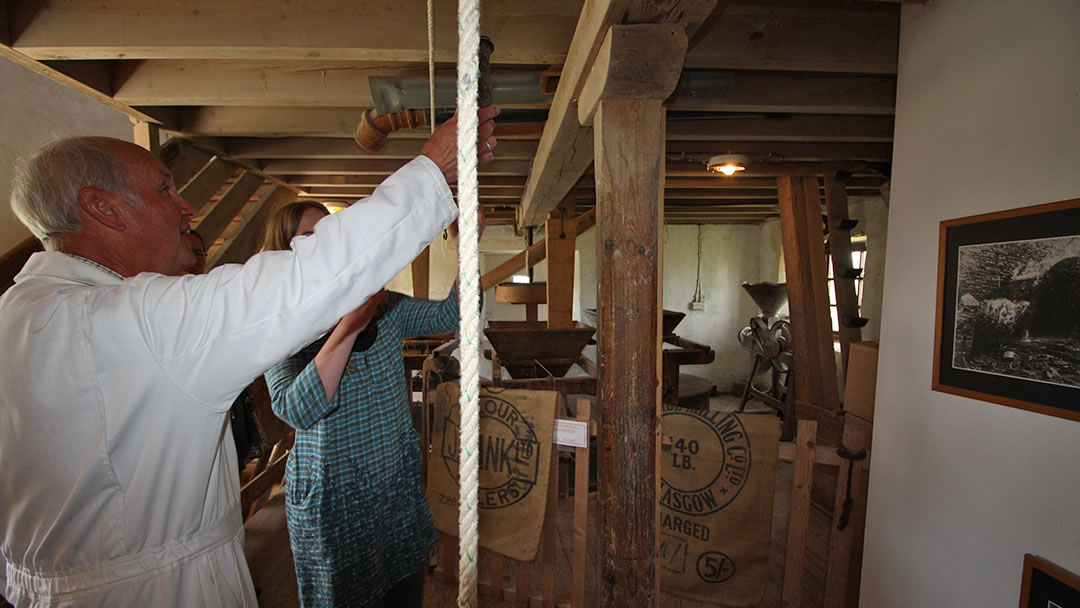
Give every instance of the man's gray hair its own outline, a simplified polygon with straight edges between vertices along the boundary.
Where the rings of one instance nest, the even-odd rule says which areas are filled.
[[[110,191],[132,206],[139,205],[139,199],[131,186],[127,167],[115,154],[108,139],[99,137],[76,137],[48,143],[30,156],[19,160],[15,169],[10,204],[17,217],[39,239],[47,244],[50,239],[80,233],[83,225],[78,199],[79,191],[85,187],[96,187]]]

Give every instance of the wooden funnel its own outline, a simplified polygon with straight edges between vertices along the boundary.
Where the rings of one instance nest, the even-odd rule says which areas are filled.
[[[674,330],[686,315],[686,313],[664,309],[662,325],[663,337],[674,335]],[[596,327],[598,322],[596,316],[596,309],[590,308],[585,310],[585,318]]]
[[[549,376],[562,377],[576,361],[594,333],[595,328],[576,323],[576,327],[563,329],[548,329],[545,322],[533,321],[489,321],[485,333],[501,363],[513,378],[541,378]]]
[[[772,316],[787,303],[788,298],[785,283],[779,283],[779,284],[766,282],[754,283],[748,283],[744,282],[742,286],[758,306],[761,313],[765,316]]]

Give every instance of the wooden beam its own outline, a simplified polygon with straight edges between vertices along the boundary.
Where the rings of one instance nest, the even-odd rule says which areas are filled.
[[[878,7],[862,7],[839,10],[825,9],[790,8],[782,5],[763,6],[749,4],[725,6],[722,13],[716,13],[703,25],[687,55],[686,68],[710,68],[896,74],[899,33],[899,10],[883,10]]]
[[[876,114],[891,115],[895,112],[896,78],[891,75],[857,74],[803,73],[743,71],[734,74],[733,86],[729,89],[698,95],[682,95],[677,87],[667,106],[672,110],[719,111],[728,112],[779,112],[841,114]]]
[[[797,161],[793,162],[751,162],[739,175],[746,176],[820,176],[823,171],[821,163],[815,162]],[[667,176],[685,176],[706,177],[716,180],[723,180],[728,178],[708,173],[704,165],[700,163],[681,161],[668,161],[667,166]],[[863,163],[853,162],[844,167],[853,173],[871,174],[864,168]]]
[[[423,23],[425,4],[417,0],[380,0],[358,3],[347,0],[327,0],[313,6],[290,3],[276,3],[271,11],[263,0],[237,0],[224,3],[211,0],[194,0],[177,5],[143,0],[118,0],[103,8],[83,3],[19,3],[11,7],[15,48],[36,59],[191,59],[308,60],[314,57],[329,61],[427,62],[427,35]],[[580,4],[569,0],[525,4],[514,0],[488,0],[481,15],[481,29],[497,43],[497,63],[544,65],[562,63]],[[457,52],[456,7],[451,3],[435,3],[435,61],[456,63]]]
[[[780,216],[793,340],[796,399],[829,410],[839,408],[839,395],[829,314],[822,216],[822,204],[816,179],[808,177],[778,177],[777,182],[780,199]]]
[[[257,202],[254,209],[242,220],[240,229],[229,239],[219,247],[213,249],[209,254],[208,268],[227,263],[243,263],[256,252],[267,219],[274,209],[295,199],[297,193],[281,186],[274,186]]]
[[[354,159],[334,160],[281,159],[267,161],[261,169],[268,174],[349,175],[389,175],[406,164],[407,160],[381,159]],[[484,175],[526,175],[529,169],[529,161],[521,160],[494,160],[478,170],[482,180]]]
[[[861,160],[866,161],[887,161],[892,159],[892,142],[795,142],[779,141],[759,142],[725,140],[721,138],[710,141],[677,140],[669,138],[667,146],[669,155],[688,155],[707,159],[710,155],[732,153],[751,155],[751,160],[760,157],[764,158],[766,163],[770,158],[787,161]]]
[[[592,135],[588,128],[580,125],[577,116],[576,103],[609,28],[616,23],[681,23],[689,40],[716,4],[715,0],[665,0],[661,2],[648,2],[629,0],[589,0],[582,8],[566,58],[529,178],[518,225],[535,225],[540,223],[570,189],[593,160]]]
[[[413,286],[413,297],[419,299],[425,300],[429,298],[430,258],[430,245],[423,250],[411,264],[411,274]]]
[[[379,153],[372,153],[362,149],[351,139],[324,137],[287,137],[283,138],[232,138],[224,140],[225,151],[232,158],[245,159],[352,159],[373,158],[410,160],[419,155],[426,140],[420,139],[388,138],[385,146]],[[537,140],[514,139],[499,141],[495,154],[499,160],[531,160],[536,153]]]
[[[793,481],[789,517],[783,580],[782,600],[784,608],[795,608],[801,605],[802,591],[802,583],[806,553],[806,541],[808,534],[815,455],[817,423],[809,420],[799,420],[796,436]]]
[[[332,175],[281,175],[289,184],[299,187],[331,186],[335,187],[358,186],[374,188],[381,184],[383,180],[376,176]],[[525,181],[524,176],[482,176],[478,185],[481,191],[492,188],[513,187],[523,191]],[[451,189],[456,191],[456,185],[452,184]]]
[[[891,115],[774,114],[751,114],[742,116],[734,115],[725,118],[679,119],[669,118],[667,136],[669,140],[792,141],[891,142],[893,138],[894,120]]]
[[[195,228],[202,236],[206,243],[212,243],[220,237],[233,220],[249,202],[256,191],[264,182],[262,177],[250,172],[244,172],[236,182],[232,184],[219,200],[202,215],[202,219],[193,223]]]
[[[197,175],[179,190],[179,194],[183,197],[194,207],[200,210],[210,201],[211,197],[219,191],[223,185],[237,173],[238,168],[220,157],[216,157]]]
[[[848,202],[845,184],[846,174],[826,167],[824,183],[828,228],[829,253],[833,270],[833,289],[837,306],[838,326],[841,350],[840,385],[845,384],[850,348],[850,343],[861,341],[861,330],[856,321],[860,317],[854,277],[850,274],[853,270],[850,229],[846,224],[848,217]]]
[[[541,241],[520,252],[505,262],[483,275],[481,279],[481,290],[486,291],[509,278],[518,271],[533,266],[546,258],[546,241]]]
[[[155,156],[160,157],[160,150],[161,146],[160,137],[159,125],[143,121],[133,121],[133,142],[143,148],[151,152]]]
[[[598,104],[602,99],[666,99],[671,93],[679,79],[687,46],[685,28],[676,22],[633,25],[614,25],[610,27],[581,90],[577,104],[577,116],[581,125],[590,126]]]
[[[656,543],[656,440],[659,400],[660,348],[660,273],[664,139],[664,116],[660,100],[603,100],[595,116],[597,211],[597,252],[599,272],[597,303],[600,420],[599,491],[601,523],[600,605],[605,607],[654,606],[657,598]]]
[[[211,161],[213,155],[194,146],[187,140],[174,138],[163,145],[160,152],[162,163],[171,171],[177,189],[182,188]]]
[[[574,218],[575,201],[574,195],[570,192],[545,223],[545,238],[548,267],[546,286],[546,297],[548,321],[548,329],[564,329],[573,327],[573,298],[575,270],[574,265],[576,246],[576,230],[577,224]]]

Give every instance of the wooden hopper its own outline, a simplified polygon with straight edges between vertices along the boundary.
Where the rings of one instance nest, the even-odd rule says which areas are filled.
[[[576,323],[576,327],[564,329],[548,329],[545,322],[531,321],[488,321],[488,327],[484,332],[502,364],[513,378],[541,378],[549,376],[562,377],[576,361],[594,333],[595,328]]]

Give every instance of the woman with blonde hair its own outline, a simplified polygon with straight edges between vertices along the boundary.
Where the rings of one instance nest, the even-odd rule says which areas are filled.
[[[402,338],[456,331],[459,315],[455,288],[446,300],[437,303],[382,291],[346,317],[328,334],[265,373],[274,412],[296,429],[296,442],[288,460],[286,472],[286,514],[302,606],[355,606],[422,607],[424,572],[435,533],[420,476],[420,439],[411,422],[402,351]],[[281,207],[269,220],[264,249],[287,249],[292,239],[318,238],[317,221],[329,214],[320,204],[304,202]]]

